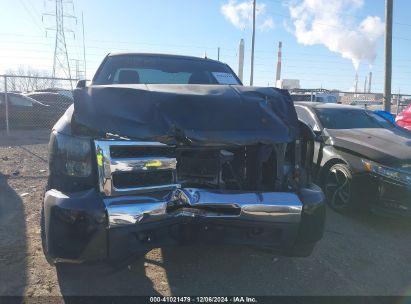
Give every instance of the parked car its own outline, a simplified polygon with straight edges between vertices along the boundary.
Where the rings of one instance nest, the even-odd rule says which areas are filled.
[[[9,124],[11,128],[22,127],[51,127],[58,119],[57,115],[59,114],[50,106],[18,93],[7,93],[8,97],[8,114]],[[3,126],[6,124],[6,116],[5,93],[0,93],[0,121]]]
[[[399,126],[409,130],[411,131],[411,104],[410,104],[399,114],[397,115],[396,120],[397,125],[399,125]]]
[[[383,110],[373,110],[374,113],[384,118],[394,124],[395,124],[395,116],[391,113],[387,111]]]
[[[74,92],[74,103],[56,125],[51,133],[49,163],[50,175],[42,209],[42,235],[44,252],[49,262],[125,261],[130,257],[143,255],[151,249],[176,244],[197,242],[241,244],[264,247],[292,256],[308,256],[323,233],[325,212],[324,196],[320,188],[311,182],[308,167],[311,163],[309,146],[313,145],[312,131],[303,127],[301,133],[293,104],[287,92],[271,88],[258,88],[244,87],[228,65],[208,59],[180,56],[130,53],[107,55],[88,88],[82,80]]]
[[[62,95],[73,100],[73,94],[72,90],[60,88],[57,88],[53,87],[55,88],[38,89],[33,92],[35,92],[42,93],[40,92],[49,93],[56,93],[60,95]]]
[[[29,97],[41,102],[42,103],[51,106],[56,112],[56,121],[61,117],[71,104],[73,104],[74,99],[66,95],[58,94],[60,93],[48,92],[32,92],[30,93],[26,93],[25,96]]]
[[[397,126],[386,119],[370,111],[347,105],[338,105],[304,102],[295,104],[299,119],[312,128],[316,135],[316,140],[314,152],[314,174],[318,183],[322,185],[329,205],[337,211],[349,211],[361,206],[365,203],[375,211],[385,214],[396,215],[411,215],[411,133]]]

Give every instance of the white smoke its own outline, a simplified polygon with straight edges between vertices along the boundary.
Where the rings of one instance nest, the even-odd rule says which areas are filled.
[[[237,28],[242,30],[246,28],[251,27],[253,18],[253,5],[252,1],[237,2],[236,0],[230,0],[221,6],[221,13]],[[266,3],[257,3],[256,8],[256,15],[260,17],[258,19],[257,28],[262,31],[266,31],[272,29],[274,26],[274,20],[270,17],[266,15]]]
[[[298,42],[307,45],[321,44],[327,47],[331,51],[341,54],[343,58],[350,59],[357,70],[361,61],[366,59],[371,67],[377,55],[377,41],[384,33],[384,24],[378,16],[369,16],[364,19],[357,25],[353,20],[353,14],[363,6],[365,0],[303,0],[296,4],[289,4],[289,10],[294,26],[293,32],[296,37]]]

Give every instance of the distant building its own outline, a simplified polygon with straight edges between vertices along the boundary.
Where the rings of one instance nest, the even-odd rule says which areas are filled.
[[[277,88],[290,90],[295,89],[300,89],[300,81],[297,79],[279,79],[281,80],[277,80],[276,86]]]

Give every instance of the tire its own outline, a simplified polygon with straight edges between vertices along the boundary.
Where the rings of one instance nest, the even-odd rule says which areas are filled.
[[[344,164],[334,164],[329,170],[326,174],[324,181],[323,188],[326,198],[327,204],[334,210],[341,213],[345,213],[356,209],[357,205],[357,198],[356,191],[354,187],[353,182],[352,172],[348,165]]]

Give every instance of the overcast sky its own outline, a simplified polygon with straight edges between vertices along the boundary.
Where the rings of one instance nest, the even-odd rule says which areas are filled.
[[[308,0],[302,1],[258,0],[254,84],[259,86],[274,85],[278,41],[283,41],[283,67],[282,78],[299,79],[304,88],[352,89],[357,67],[359,78],[359,87],[363,88],[365,78],[371,68],[373,72],[373,91],[383,91],[384,0]],[[241,38],[245,39],[245,84],[249,84],[252,6],[250,1],[220,0],[152,0],[148,1],[138,0],[99,1],[95,0],[73,0],[74,8],[65,4],[66,13],[77,15],[77,24],[71,19],[66,20],[66,37],[71,65],[74,74],[75,59],[83,60],[81,18],[82,11],[85,18],[87,77],[91,78],[99,64],[107,53],[128,51],[170,53],[203,56],[205,52],[209,58],[216,58],[220,46],[220,60],[229,64],[234,70],[238,71],[238,45]],[[51,16],[42,17],[42,13],[54,11],[53,0],[0,0],[0,72],[23,65],[48,71],[52,71],[55,33],[47,29],[56,26]],[[411,0],[395,0],[394,8],[393,73],[393,92],[411,93],[411,23],[410,18]],[[81,60],[80,69],[85,70]]]

